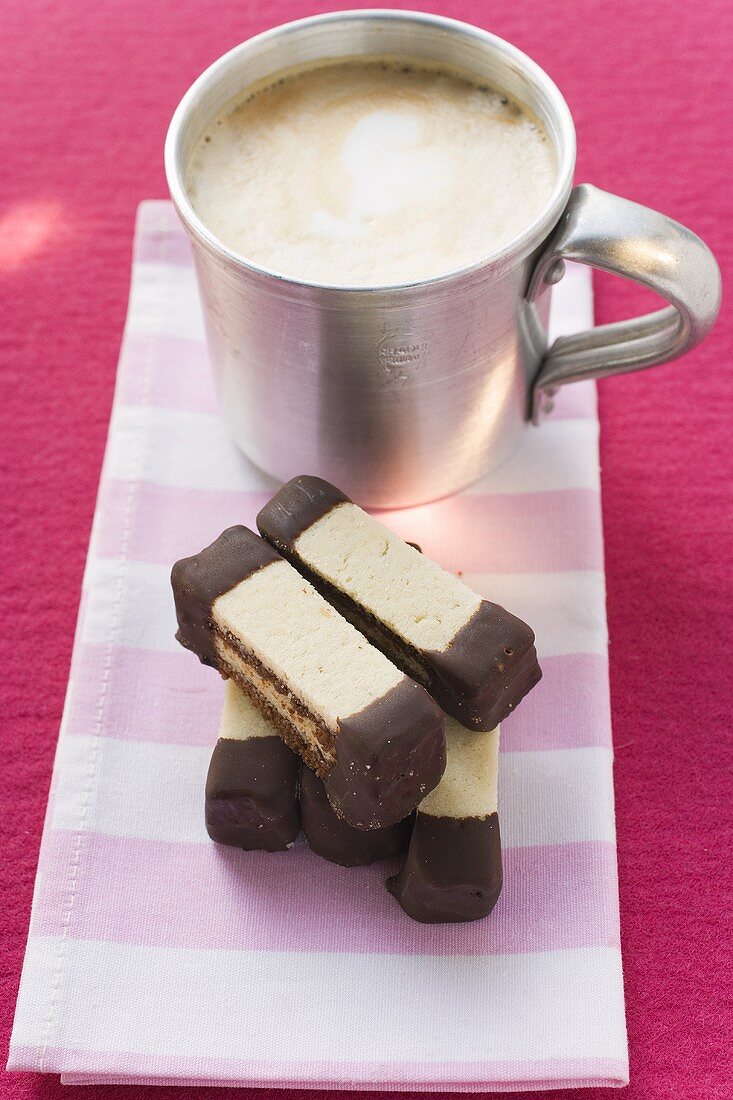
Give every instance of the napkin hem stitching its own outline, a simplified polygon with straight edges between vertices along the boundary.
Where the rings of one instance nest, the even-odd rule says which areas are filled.
[[[146,421],[141,417],[135,441],[131,470],[136,472],[128,481],[123,520],[117,581],[111,611],[105,658],[92,738],[94,742],[89,762],[87,780],[83,791],[79,818],[74,845],[71,855],[68,901],[61,923],[61,933],[53,966],[49,1000],[45,1024],[45,1032],[39,1056],[38,1072],[43,1073],[46,1069],[46,1060],[54,1029],[54,1022],[64,970],[69,934],[78,888],[82,858],[83,840],[96,783],[102,742],[101,734],[108,694],[109,683],[125,590],[134,507],[142,469]],[[151,332],[146,335],[144,367],[142,377],[140,404],[149,414],[153,367],[156,351],[155,335]],[[170,234],[161,234],[157,239],[157,261],[164,265]],[[111,416],[117,411],[122,371],[117,378]],[[159,293],[154,308],[160,310],[160,292],[165,288],[159,279],[157,286]],[[89,553],[91,559],[96,539],[92,530]],[[100,477],[100,489],[104,482],[104,469]]]

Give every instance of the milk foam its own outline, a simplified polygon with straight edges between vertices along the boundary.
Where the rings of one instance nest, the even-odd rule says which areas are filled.
[[[342,285],[377,285],[425,279],[468,264],[510,241],[535,217],[549,198],[557,172],[553,148],[533,116],[490,88],[479,87],[458,75],[404,65],[353,60],[285,76],[216,120],[192,157],[187,182],[191,202],[204,223],[224,244],[252,261],[292,277]]]

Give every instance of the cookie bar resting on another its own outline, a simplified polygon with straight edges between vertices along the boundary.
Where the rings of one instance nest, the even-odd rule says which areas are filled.
[[[376,646],[409,675],[424,685],[445,711],[470,729],[491,730],[502,721],[541,678],[532,631],[524,622],[496,604],[482,599],[457,578],[403,541],[330,484],[316,477],[300,476],[285,484],[257,516],[259,532]]]
[[[290,847],[300,832],[300,819],[298,795],[300,759],[281,739],[272,725],[257,709],[234,681],[228,680],[226,687],[218,740],[210,761],[205,790],[205,818],[208,835],[216,842],[249,850],[282,851]]]
[[[423,923],[447,923],[473,921],[488,915],[499,898],[503,879],[497,800],[499,745],[499,729],[487,732],[468,731],[449,718],[446,722],[447,766],[441,782],[418,808],[405,864],[400,873],[388,882],[388,888],[409,916]]]
[[[179,642],[236,682],[324,783],[332,807],[351,824],[361,828],[380,828],[403,820],[437,784],[445,767],[444,717],[423,687],[407,677],[335,610],[287,561],[252,531],[239,525],[226,530],[212,545],[174,565],[171,578],[176,606]]]

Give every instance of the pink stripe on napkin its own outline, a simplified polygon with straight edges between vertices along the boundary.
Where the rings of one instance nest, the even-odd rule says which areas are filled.
[[[611,900],[602,907],[576,900],[596,897],[615,868],[615,848],[612,844],[593,842],[504,850],[505,887],[491,921],[423,927],[405,919],[386,890],[374,890],[375,868],[340,868],[314,857],[304,845],[283,854],[251,853],[205,844],[186,844],[113,837],[91,833],[85,838],[84,875],[88,882],[74,906],[67,933],[81,939],[196,949],[394,954],[483,955],[616,945],[618,940],[617,914]],[[39,913],[31,923],[32,936],[53,936],[63,934],[64,870],[72,862],[77,836],[55,830],[48,856],[48,872],[40,886]],[[318,920],[304,920],[304,913],[319,913],[324,896],[331,899]],[[395,869],[394,862],[379,870],[382,878]]]
[[[382,520],[403,537],[419,543],[424,551],[449,569],[470,572],[532,572],[566,570],[600,570],[603,566],[603,547],[597,523],[597,492],[585,488],[516,495],[456,496],[429,506],[385,514]],[[256,515],[272,492],[236,492],[180,488],[143,482],[136,488],[136,508],[131,517],[126,506],[129,489],[127,483],[111,480],[105,483],[101,493],[98,554],[103,557],[117,557],[125,538],[128,553],[137,561],[169,565],[177,557],[193,552],[212,541],[224,527],[239,523],[255,528]]]
[[[150,347],[149,337],[131,334],[126,341],[121,354],[121,367],[131,366],[119,376],[119,400],[130,405],[148,404],[168,409],[206,413],[215,413],[219,405],[205,369],[207,354],[202,341],[161,334],[156,340],[156,355],[158,360],[154,377],[145,390],[143,373],[137,368]]]

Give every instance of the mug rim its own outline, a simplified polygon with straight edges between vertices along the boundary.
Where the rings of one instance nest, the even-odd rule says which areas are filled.
[[[545,240],[561,216],[571,191],[576,157],[575,128],[570,110],[559,88],[544,70],[524,52],[500,37],[473,24],[443,16],[407,9],[372,8],[340,10],[307,17],[279,24],[245,40],[222,55],[206,68],[184,93],[173,114],[166,136],[164,150],[165,173],[172,201],[187,231],[200,244],[242,270],[294,289],[365,294],[435,287],[457,279],[496,270],[508,260],[517,260],[529,254]],[[291,34],[310,26],[364,19],[414,23],[442,28],[449,32],[468,36],[490,45],[519,66],[532,82],[543,90],[554,114],[558,130],[558,141],[555,149],[558,160],[557,177],[550,197],[532,221],[507,243],[466,265],[422,279],[384,284],[338,284],[297,278],[255,262],[224,244],[197,215],[184,184],[181,157],[182,138],[190,117],[209,84],[226,68],[254,45]]]

